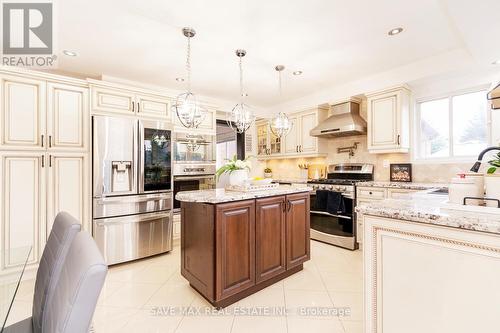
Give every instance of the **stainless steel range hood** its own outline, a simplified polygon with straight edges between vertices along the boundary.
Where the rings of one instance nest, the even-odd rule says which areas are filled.
[[[342,103],[331,106],[332,111],[332,115],[322,122],[309,132],[311,136],[322,137],[335,137],[359,135],[366,134],[367,124],[365,120],[359,115],[359,104],[352,101]]]

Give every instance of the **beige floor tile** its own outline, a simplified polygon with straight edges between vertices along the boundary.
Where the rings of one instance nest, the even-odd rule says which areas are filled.
[[[333,304],[327,291],[315,291],[293,290],[285,290],[285,300],[286,306],[291,316],[297,316],[302,309],[309,307],[327,307],[332,308]]]
[[[108,298],[114,293],[121,288],[127,286],[127,283],[123,282],[118,282],[114,281],[106,280],[100,293],[98,301],[98,305],[102,304],[103,301],[107,298]]]
[[[358,292],[362,292],[363,288],[363,279],[361,273],[330,272],[320,272],[323,281],[328,291],[339,291]]]
[[[120,331],[120,333],[135,333],[139,332],[144,333],[174,333],[183,317],[179,316],[159,315],[154,313],[149,310],[140,310],[132,316],[128,322]]]
[[[237,304],[237,306],[246,308],[251,307],[278,307],[285,308],[284,294],[284,290],[280,289],[266,288],[262,290],[241,300]]]
[[[195,290],[191,288],[188,284],[171,284],[167,282],[152,295],[152,296],[144,305],[145,308],[162,307],[185,307],[189,306],[197,295]]]
[[[162,284],[166,282],[173,274],[173,273],[177,271],[178,267],[171,264],[167,265],[152,265],[146,267],[141,271],[139,276],[135,276],[132,282]]]
[[[111,307],[97,306],[94,314],[92,322],[93,332],[98,333],[110,333],[121,332],[123,327],[128,323],[139,310],[135,309],[121,308]]]
[[[232,326],[234,317],[227,315],[223,315],[219,316],[187,316],[183,317],[175,333],[230,333]]]
[[[145,305],[148,300],[162,287],[158,284],[149,284],[131,283],[127,283],[126,285],[120,288],[115,292],[108,297],[102,300],[100,305],[105,306],[118,307],[135,308],[139,308]]]
[[[319,273],[313,270],[303,270],[289,277],[284,280],[284,290],[303,290],[320,291],[324,291],[325,287],[322,281]]]
[[[288,333],[305,333],[303,332],[312,333],[343,333],[344,329],[339,319],[338,318],[322,319],[307,317],[287,317],[287,321]]]
[[[361,321],[349,321],[341,320],[341,321],[346,333],[363,333],[363,322]]]
[[[235,316],[232,328],[231,333],[253,333],[257,332],[262,333],[287,333],[287,326],[286,317],[282,317],[246,316]]]
[[[362,321],[364,317],[363,314],[363,293],[359,292],[347,292],[329,291],[330,295],[335,307],[350,308],[350,316],[345,318],[347,320]]]

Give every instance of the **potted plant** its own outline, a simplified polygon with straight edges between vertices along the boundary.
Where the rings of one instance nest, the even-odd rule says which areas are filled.
[[[487,198],[498,199],[500,200],[500,174],[498,171],[500,168],[500,153],[497,153],[493,160],[487,161],[491,166],[487,169],[487,173],[485,176],[486,196]],[[497,207],[497,203],[492,201],[487,201],[488,206],[492,206]]]
[[[227,163],[221,167],[216,171],[216,175],[218,178],[225,173],[229,173],[229,184],[233,186],[241,186],[247,181],[248,177],[248,172],[250,169],[251,163],[250,165],[249,157],[244,160],[238,160],[235,154],[232,160],[226,159]]]
[[[272,169],[268,168],[265,168],[264,171],[264,177],[267,178],[272,178]]]

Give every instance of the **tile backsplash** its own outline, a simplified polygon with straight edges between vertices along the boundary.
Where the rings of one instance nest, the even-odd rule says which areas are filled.
[[[292,178],[300,178],[300,171],[298,164],[308,163],[311,164],[323,164],[325,165],[343,163],[369,163],[374,164],[374,177],[376,181],[389,181],[390,177],[389,171],[389,167],[384,167],[384,161],[391,163],[411,163],[411,159],[410,154],[372,154],[368,152],[366,136],[355,136],[351,137],[329,139],[328,154],[325,158],[289,158],[264,161],[265,165],[273,170],[273,178],[277,179]],[[447,183],[453,177],[458,173],[466,171],[471,167],[471,163],[418,163],[412,164],[413,182]],[[351,146],[358,141],[358,148],[352,157],[347,153],[337,153],[337,148]]]

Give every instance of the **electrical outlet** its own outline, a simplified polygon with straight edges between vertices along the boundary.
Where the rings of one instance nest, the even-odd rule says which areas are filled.
[[[389,168],[390,164],[390,161],[388,160],[383,160],[383,167],[385,168]]]

